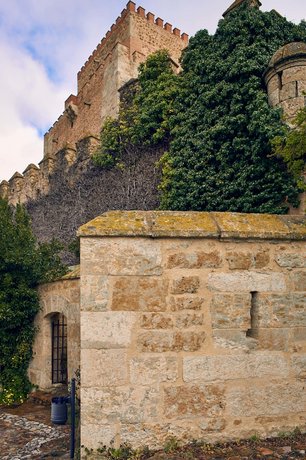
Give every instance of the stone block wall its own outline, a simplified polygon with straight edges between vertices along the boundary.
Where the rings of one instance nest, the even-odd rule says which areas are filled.
[[[52,348],[51,327],[52,317],[58,313],[65,315],[67,322],[67,368],[68,380],[74,377],[76,372],[80,367],[80,296],[79,273],[79,267],[77,267],[58,281],[41,285],[38,290],[41,308],[35,319],[35,323],[37,330],[33,351],[33,357],[28,372],[30,381],[41,389],[47,389],[52,387]]]
[[[306,400],[305,384],[306,374],[306,256],[305,250],[306,218],[223,213],[136,212],[108,212],[80,228],[81,244],[81,356],[82,445],[97,448],[99,444],[128,442],[135,446],[161,447],[171,435],[183,440],[202,439],[213,441],[247,437],[254,435],[272,435],[299,427],[305,430]]]

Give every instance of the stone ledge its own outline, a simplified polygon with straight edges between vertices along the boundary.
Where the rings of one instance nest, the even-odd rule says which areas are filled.
[[[188,238],[247,239],[292,240],[306,240],[306,216],[284,216],[264,214],[248,214],[225,212],[199,212],[155,211],[109,211],[80,227],[78,231],[78,236],[85,237],[111,236],[124,237],[143,237],[160,238],[164,237],[173,238],[179,237]]]

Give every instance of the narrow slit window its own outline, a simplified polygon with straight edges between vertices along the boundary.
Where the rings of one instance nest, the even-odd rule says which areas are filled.
[[[248,329],[247,334],[246,332],[247,337],[251,337],[255,338],[259,325],[259,321],[258,302],[258,293],[256,292],[251,292],[251,298],[250,319],[250,329]]]

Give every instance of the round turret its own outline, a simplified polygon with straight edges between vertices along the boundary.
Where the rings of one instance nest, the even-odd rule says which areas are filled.
[[[305,106],[306,100],[306,71],[306,43],[302,42],[292,42],[280,48],[271,58],[264,76],[270,103],[273,107],[282,107],[285,118],[289,123],[299,110]]]

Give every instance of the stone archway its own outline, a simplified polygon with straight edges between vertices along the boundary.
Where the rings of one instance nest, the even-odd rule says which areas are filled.
[[[35,320],[37,331],[33,348],[33,358],[30,364],[28,373],[31,382],[36,385],[41,389],[48,389],[55,385],[60,385],[65,383],[73,377],[80,365],[80,315],[79,292],[79,279],[65,279],[39,286],[39,293],[41,308]],[[63,337],[63,331],[66,338]]]

